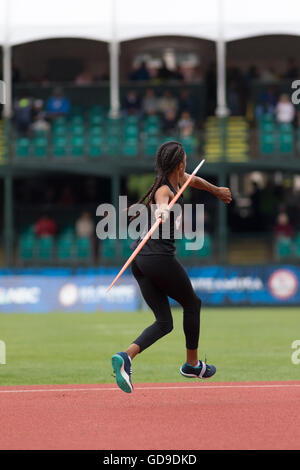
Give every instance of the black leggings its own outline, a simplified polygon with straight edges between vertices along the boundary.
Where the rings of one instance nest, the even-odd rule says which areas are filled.
[[[133,262],[131,267],[132,272],[138,283],[145,300],[154,313],[156,320],[152,325],[145,329],[141,335],[133,342],[140,346],[140,350],[143,351],[160,338],[172,331],[173,327],[173,320],[168,298],[168,296],[177,301],[183,308],[183,327],[186,340],[186,349],[196,349],[198,345],[200,329],[200,317],[201,301],[197,296],[194,291],[189,278],[184,268],[177,260],[174,256],[160,255],[138,255]]]

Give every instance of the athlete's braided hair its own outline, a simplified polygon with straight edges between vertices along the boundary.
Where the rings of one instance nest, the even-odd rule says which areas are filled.
[[[149,189],[140,199],[137,204],[145,203],[144,202],[147,198],[146,207],[147,207],[152,203],[154,203],[154,197],[157,190],[160,186],[164,185],[169,174],[175,169],[177,165],[183,162],[185,153],[184,149],[181,143],[174,141],[168,141],[160,146],[156,154],[156,167],[157,175],[155,180],[153,184]],[[131,221],[138,216],[138,214],[130,219]]]

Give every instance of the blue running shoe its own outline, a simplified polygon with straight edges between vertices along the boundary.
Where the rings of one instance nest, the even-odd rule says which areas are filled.
[[[184,363],[180,370],[180,373],[184,376],[190,378],[209,378],[213,376],[216,372],[216,367],[213,365],[209,365],[204,362],[200,361],[198,361],[198,366],[194,367],[187,363],[188,362]]]
[[[131,375],[132,371],[131,366],[131,360],[127,353],[123,352],[119,352],[112,357],[112,366],[115,373],[116,381],[120,389],[127,393],[131,393],[133,390],[133,386],[131,382]]]

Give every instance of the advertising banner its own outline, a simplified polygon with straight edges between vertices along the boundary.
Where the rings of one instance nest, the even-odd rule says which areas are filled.
[[[17,274],[10,272],[0,274],[0,313],[29,312],[27,313],[67,312],[135,311],[146,306],[142,301],[140,291],[136,282],[132,275],[123,275],[107,295],[106,290],[119,270],[110,269],[108,274],[97,273],[97,270],[89,270],[66,274],[54,270],[42,274],[21,272]],[[229,267],[215,266],[195,267],[186,269],[197,294],[201,299],[204,305],[218,306],[249,305],[300,305],[300,267],[291,265],[281,266],[249,266]],[[176,303],[170,299],[172,306]]]
[[[137,286],[133,278],[125,275],[112,290],[107,295],[106,290],[113,279],[112,275],[107,276],[103,275],[73,275],[66,277],[62,276],[32,275],[23,275],[13,276],[9,275],[0,277],[0,313],[21,312],[26,312],[30,313],[41,312],[84,312],[109,311],[133,311],[138,309],[138,295]]]

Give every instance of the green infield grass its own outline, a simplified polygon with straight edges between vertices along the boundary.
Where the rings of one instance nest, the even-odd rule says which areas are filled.
[[[151,311],[131,313],[105,313],[87,314],[77,313],[27,314],[0,314],[0,339],[6,343],[6,365],[0,365],[0,385],[65,384],[114,383],[110,359],[113,354],[126,348],[154,319]],[[300,365],[293,364],[291,358],[293,351],[291,345],[294,340],[300,340],[300,308],[257,308],[203,308],[201,314],[201,327],[199,355],[202,360],[207,355],[207,362],[216,365],[217,372],[212,381],[300,380]],[[173,309],[174,330],[142,353],[133,362],[133,383],[142,382],[190,382],[179,374],[179,368],[185,360],[185,343],[182,325],[182,312],[178,309]]]

